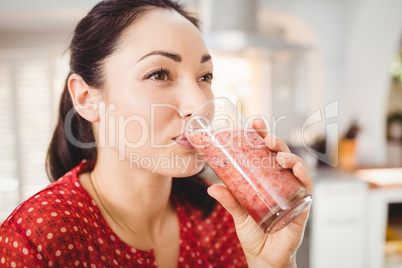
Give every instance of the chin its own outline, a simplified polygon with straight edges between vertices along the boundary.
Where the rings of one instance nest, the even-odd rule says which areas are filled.
[[[194,168],[193,170],[184,171],[186,172],[180,171],[178,174],[174,175],[173,176],[173,177],[180,178],[188,177],[193,176],[201,172],[203,168],[203,165],[199,166],[201,167]]]
[[[204,162],[197,162],[191,161],[184,167],[179,167],[166,169],[160,168],[155,172],[161,174],[165,176],[175,177],[178,178],[189,177],[197,174],[201,172],[204,166]]]

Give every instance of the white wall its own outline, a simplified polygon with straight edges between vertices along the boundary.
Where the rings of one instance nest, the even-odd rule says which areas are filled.
[[[260,5],[265,8],[275,9],[292,14],[298,17],[309,25],[317,38],[317,43],[323,59],[323,105],[339,99],[339,107],[340,115],[339,120],[341,135],[354,116],[363,127],[358,140],[358,162],[363,165],[381,165],[386,163],[385,129],[386,115],[386,107],[388,98],[390,77],[388,70],[390,61],[397,51],[402,33],[402,1],[397,0],[288,0],[260,0]]]
[[[345,120],[351,116],[357,117],[362,126],[362,130],[358,146],[358,155],[361,163],[370,164],[386,164],[386,142],[385,137],[387,104],[390,87],[389,65],[398,50],[402,33],[402,0],[367,0],[361,2],[351,27],[351,34],[349,38],[349,44],[346,51],[347,60],[345,68],[345,89],[341,97],[345,104],[341,112],[341,120]]]

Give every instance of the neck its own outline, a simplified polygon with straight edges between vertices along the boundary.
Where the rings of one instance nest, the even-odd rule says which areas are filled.
[[[98,155],[97,163],[89,178],[92,185],[94,195],[102,214],[113,230],[117,233],[122,232],[125,237],[130,237],[127,242],[146,240],[148,241],[140,244],[150,244],[159,236],[163,229],[167,220],[174,210],[169,200],[171,191],[172,178],[163,176],[145,170],[131,169],[127,161],[111,161]]]

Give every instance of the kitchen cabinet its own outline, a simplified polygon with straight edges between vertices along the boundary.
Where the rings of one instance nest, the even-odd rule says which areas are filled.
[[[367,249],[368,255],[366,267],[373,268],[383,267],[388,268],[402,268],[402,262],[396,263],[387,263],[385,256],[385,235],[387,227],[388,211],[389,204],[398,203],[402,203],[402,185],[401,187],[370,189],[369,201],[368,205],[370,209],[368,211],[368,230]]]
[[[402,250],[398,248],[402,241],[402,234],[398,234],[390,240],[386,241],[386,233],[395,227],[402,229],[400,225],[402,218],[401,212],[402,202],[402,168],[379,168],[377,169],[365,169],[359,170],[355,173],[360,179],[370,183],[370,189],[368,203],[367,226],[367,250],[366,267],[373,268],[381,267],[390,268],[402,268]],[[392,216],[389,210],[390,206],[395,207],[400,207],[396,214]],[[395,224],[395,219],[397,226],[390,226]],[[389,250],[390,245],[394,248]],[[390,217],[398,216],[392,219]],[[388,255],[386,259],[386,252]]]
[[[314,199],[312,204],[310,250],[310,268],[330,268],[334,267],[351,268],[402,268],[402,262],[399,254],[387,259],[385,254],[387,225],[389,220],[389,209],[390,203],[402,207],[402,169],[383,169],[363,170],[355,172],[342,172],[334,169],[329,171],[319,171],[312,174],[315,181]]]
[[[368,183],[357,179],[351,174],[334,171],[325,172],[319,171],[314,175],[315,179],[314,198],[312,206],[310,248],[310,267],[315,268],[340,268],[366,268],[365,263],[366,254],[367,222],[367,205],[369,198],[369,190]]]

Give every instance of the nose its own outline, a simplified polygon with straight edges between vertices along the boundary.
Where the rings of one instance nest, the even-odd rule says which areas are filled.
[[[196,110],[198,108],[204,103],[211,97],[209,91],[203,90],[203,89],[199,87],[197,83],[193,83],[189,84],[188,82],[187,86],[180,90],[180,109],[182,113],[181,115],[185,118],[187,118],[193,114]]]

